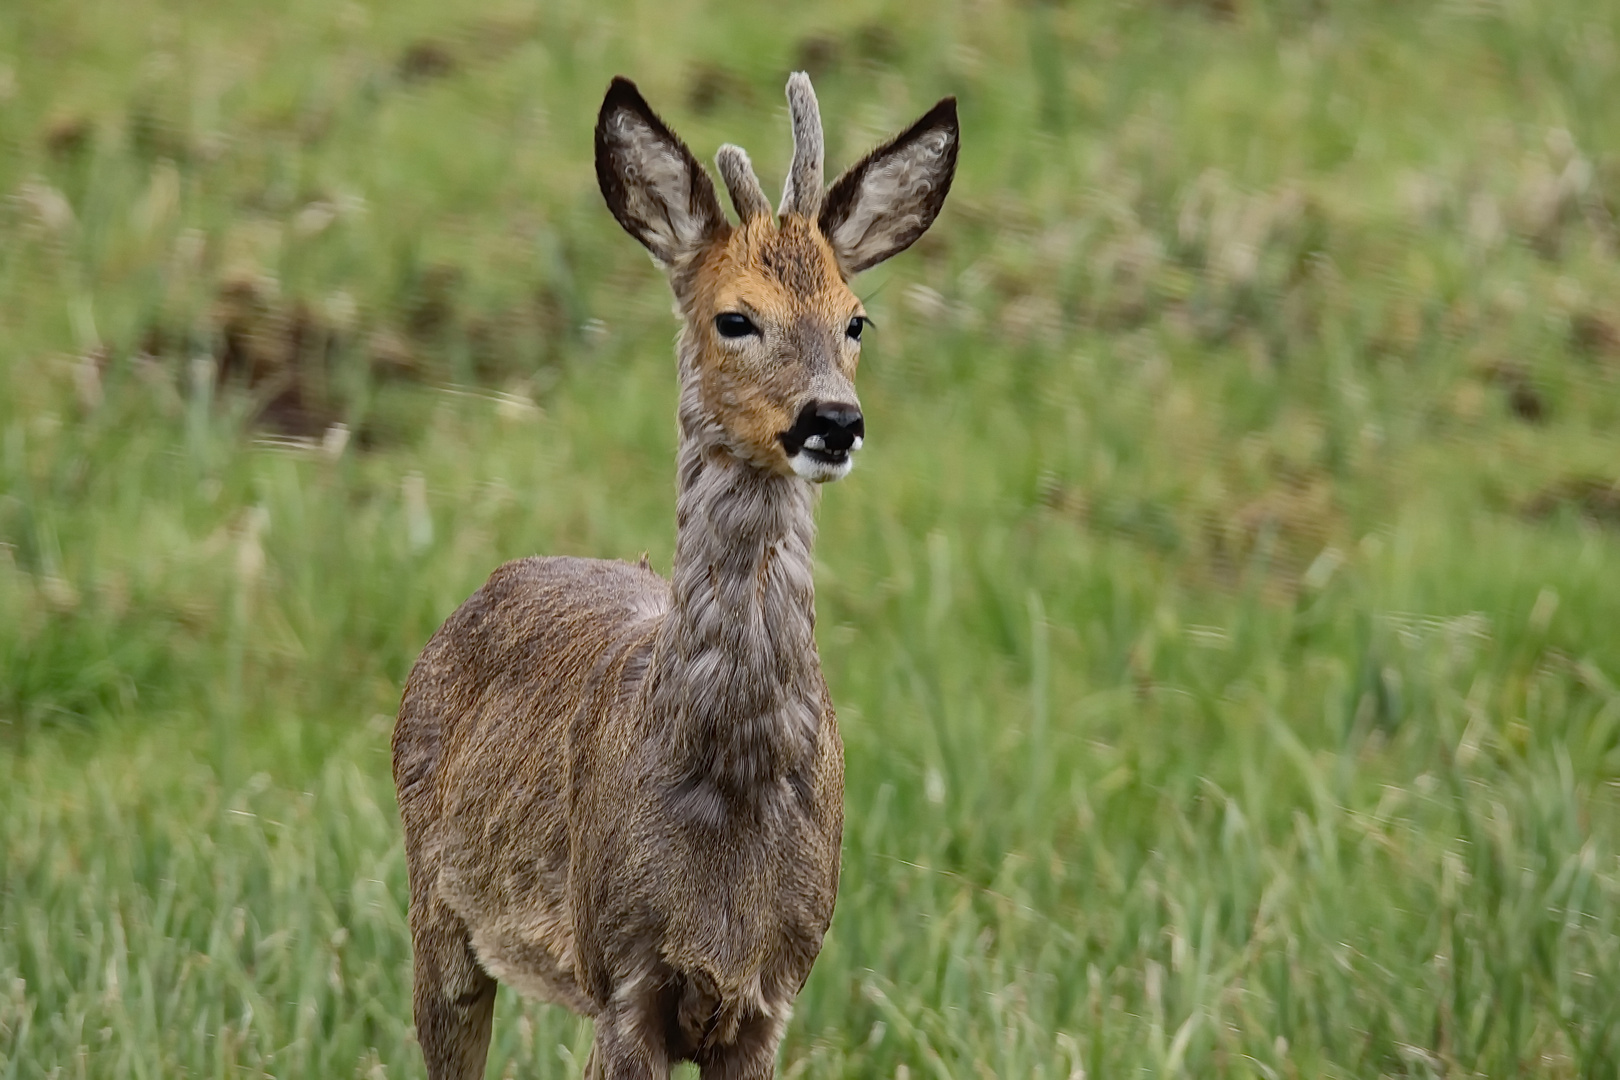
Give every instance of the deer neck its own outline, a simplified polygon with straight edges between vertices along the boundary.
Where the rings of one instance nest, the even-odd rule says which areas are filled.
[[[672,580],[673,605],[661,630],[652,681],[652,703],[670,740],[668,761],[679,786],[716,813],[721,804],[745,800],[803,778],[815,746],[821,711],[822,682],[814,638],[814,600],[811,553],[814,537],[812,486],[796,477],[776,475],[746,463],[728,449],[721,432],[706,418],[689,365],[683,363],[678,462],[677,539]]]

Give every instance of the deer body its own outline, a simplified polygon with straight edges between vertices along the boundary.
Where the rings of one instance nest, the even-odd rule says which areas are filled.
[[[394,765],[410,872],[416,1023],[432,1080],[482,1076],[497,980],[595,1018],[591,1076],[664,1078],[672,1061],[695,1060],[708,1078],[769,1076],[792,1002],[820,949],[836,896],[842,820],[842,748],[814,642],[812,482],[842,477],[864,431],[852,384],[863,318],[846,276],[910,244],[937,215],[956,160],[955,110],[945,101],[911,130],[855,167],[822,200],[819,119],[807,79],[790,81],[797,151],[780,219],[773,217],[742,152],[724,147],[719,162],[742,223],[726,223],[706,175],[626,80],[616,80],[603,106],[597,133],[597,175],[613,212],[668,270],[681,313],[676,560],[668,583],[643,565],[572,558],[528,558],[506,564],[444,623],[412,670],[394,733]]]

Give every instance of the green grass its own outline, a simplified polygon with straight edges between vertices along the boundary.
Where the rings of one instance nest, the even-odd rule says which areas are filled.
[[[662,280],[601,206],[589,161],[591,121],[609,76],[630,73],[703,158],[733,139],[779,180],[789,149],[780,85],[794,65],[815,70],[835,168],[948,92],[961,97],[964,155],[948,210],[922,244],[857,284],[876,322],[860,384],[873,437],[853,478],[825,492],[817,556],[821,650],[849,749],[845,873],[835,924],[791,1026],[781,1071],[796,1077],[1615,1077],[1620,1062],[1620,145],[1620,9],[1581,3],[1184,2],[908,5],[848,0],[770,17],[682,0],[352,4],[67,0],[0,11],[0,1078],[423,1075],[410,1027],[404,869],[385,748],[400,684],[431,630],[503,559],[538,551],[669,561],[673,545],[673,325]],[[589,1025],[502,993],[489,1075],[578,1076]]]

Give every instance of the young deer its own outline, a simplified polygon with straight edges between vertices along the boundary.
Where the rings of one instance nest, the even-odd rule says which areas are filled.
[[[615,78],[601,107],[595,137],[598,183],[613,215],[666,269],[680,312],[677,539],[672,582],[637,564],[570,558],[525,558],[502,566],[434,635],[409,676],[393,738],[393,766],[407,843],[417,1033],[433,1080],[482,1076],[497,980],[595,1018],[591,1077],[665,1078],[673,1061],[697,1061],[704,1079],[769,1077],[791,1005],[822,945],[837,890],[842,822],[842,748],[814,642],[812,485],[846,476],[865,432],[853,385],[865,316],[847,278],[909,247],[936,219],[953,177],[959,142],[954,99],[946,99],[823,191],[823,137],[811,82],[801,73],[787,82],[795,150],[782,204],[774,215],[744,151],[726,145],[716,159],[741,223],[728,223],[706,172],[627,80]]]

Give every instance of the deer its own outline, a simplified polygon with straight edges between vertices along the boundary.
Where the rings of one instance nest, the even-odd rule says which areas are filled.
[[[795,72],[786,84],[794,149],[780,204],[774,213],[745,150],[724,144],[715,159],[738,220],[727,219],[707,171],[625,77],[610,82],[595,127],[595,172],[609,211],[666,273],[681,324],[677,342],[676,543],[670,580],[640,562],[534,556],[505,563],[441,625],[406,681],[391,747],[408,870],[415,1029],[431,1080],[467,1080],[484,1075],[497,983],[592,1018],[595,1030],[585,1075],[602,1080],[664,1080],[676,1062],[695,1062],[703,1080],[770,1078],[792,1006],[824,942],[838,890],[843,820],[843,747],[814,637],[813,512],[821,485],[847,476],[866,434],[854,383],[867,314],[849,279],[911,246],[937,218],[955,174],[959,140],[956,101],[949,97],[825,186],[823,126],[810,78]]]

